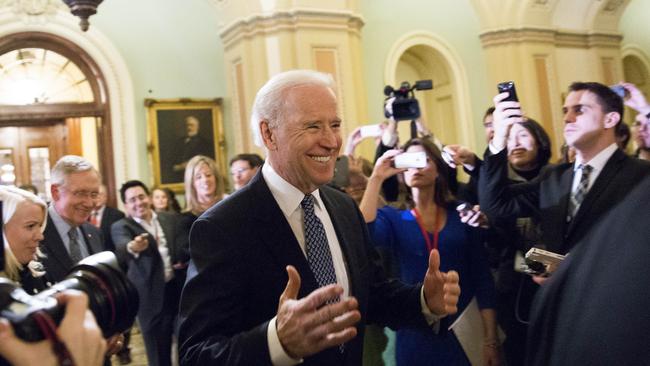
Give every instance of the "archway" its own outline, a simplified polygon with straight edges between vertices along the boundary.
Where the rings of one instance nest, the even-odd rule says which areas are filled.
[[[384,78],[387,85],[398,85],[403,81],[413,82],[424,79],[432,79],[434,87],[431,91],[417,92],[416,96],[419,100],[423,118],[428,128],[444,143],[457,143],[474,146],[475,135],[471,117],[467,77],[460,59],[454,50],[445,42],[434,34],[426,32],[415,32],[404,36],[395,43],[389,52],[385,68]],[[408,127],[400,125],[400,137],[403,142],[408,138]]]
[[[78,20],[65,9],[58,9],[51,13],[36,15],[28,21],[21,17],[16,16],[15,9],[7,7],[0,10],[0,39],[10,39],[12,35],[25,34],[35,32],[56,38],[79,51],[95,64],[94,69],[102,75],[101,92],[102,100],[106,105],[106,112],[101,122],[111,134],[102,133],[97,136],[103,141],[99,155],[106,168],[100,167],[105,175],[111,201],[115,203],[116,182],[122,182],[128,178],[140,177],[139,159],[128,159],[127,157],[137,155],[137,131],[135,127],[135,111],[132,81],[125,61],[109,39],[103,35],[97,27],[93,27],[85,34],[78,29]]]

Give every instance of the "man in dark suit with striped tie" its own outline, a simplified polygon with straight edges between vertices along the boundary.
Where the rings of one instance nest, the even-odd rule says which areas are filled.
[[[191,263],[181,299],[179,345],[180,365],[287,365],[301,362],[305,365],[359,365],[362,361],[364,324],[374,322],[395,327],[434,327],[439,318],[455,311],[459,292],[457,273],[440,273],[438,251],[432,252],[427,273],[421,286],[411,286],[385,279],[372,249],[364,221],[353,200],[344,194],[326,186],[333,176],[335,162],[341,146],[341,127],[333,81],[328,75],[312,71],[296,70],[275,75],[258,93],[251,122],[259,146],[265,146],[267,162],[249,184],[205,212],[193,225],[190,236]]]

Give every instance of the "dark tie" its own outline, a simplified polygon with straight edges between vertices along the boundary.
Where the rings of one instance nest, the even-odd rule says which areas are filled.
[[[590,174],[593,169],[590,165],[582,165],[582,164],[578,166],[582,173],[579,183],[575,191],[571,195],[569,206],[569,214],[568,216],[570,222],[575,216],[588,191],[589,179]]]
[[[70,257],[75,264],[79,262],[83,257],[81,251],[80,244],[78,240],[78,233],[76,228],[71,228],[68,233],[69,239],[70,239],[69,246]]]
[[[304,213],[304,219],[305,239],[307,259],[311,269],[320,287],[325,286],[329,284],[336,283],[336,277],[332,257],[324,228],[322,222],[314,213],[314,197],[311,195],[306,195],[301,203]]]

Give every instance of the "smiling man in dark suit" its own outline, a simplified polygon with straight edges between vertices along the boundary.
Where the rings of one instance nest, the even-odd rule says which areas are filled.
[[[115,243],[117,256],[121,264],[128,268],[127,276],[137,288],[140,298],[138,313],[138,320],[143,335],[149,366],[172,366],[171,352],[174,321],[178,311],[178,300],[182,286],[183,276],[175,273],[175,263],[187,261],[187,251],[176,246],[176,216],[162,212],[157,214],[151,207],[149,190],[141,181],[133,180],[124,183],[120,189],[120,195],[128,216],[112,224],[111,234]]]
[[[73,265],[87,256],[106,250],[101,232],[87,221],[91,212],[95,208],[99,196],[100,176],[98,172],[89,161],[79,156],[69,155],[61,157],[52,169],[51,176],[51,188],[52,202],[48,208],[48,223],[44,232],[44,238],[41,244],[41,249],[45,255],[42,259],[48,282],[54,283],[63,280]]]
[[[502,101],[509,95],[503,93],[495,96],[494,136],[486,154],[480,178],[480,206],[491,217],[537,217],[541,223],[542,246],[551,251],[563,254],[567,253],[611,207],[624,199],[642,179],[650,174],[650,164],[627,156],[617,147],[615,131],[623,121],[623,100],[607,86],[593,82],[576,82],[571,85],[563,107],[564,119],[564,137],[567,144],[576,150],[576,163],[558,164],[547,169],[531,182],[511,185],[507,181],[507,155],[506,142],[511,125],[524,121],[519,103]]]
[[[364,324],[374,322],[394,326],[429,327],[446,314],[455,312],[459,291],[457,273],[440,273],[438,251],[432,251],[429,268],[421,286],[409,286],[385,279],[376,261],[362,216],[351,198],[324,185],[333,178],[334,166],[341,144],[340,120],[331,77],[314,71],[296,70],[275,75],[257,94],[251,120],[257,144],[265,147],[267,158],[265,165],[249,184],[207,211],[194,223],[190,236],[191,262],[181,300],[179,350],[181,365],[277,365],[303,363],[307,365],[361,365]]]

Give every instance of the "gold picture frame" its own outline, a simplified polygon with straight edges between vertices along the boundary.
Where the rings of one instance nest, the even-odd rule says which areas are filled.
[[[183,180],[185,163],[193,156],[199,154],[209,156],[215,160],[222,174],[226,171],[226,152],[223,125],[222,102],[219,98],[211,100],[181,99],[166,99],[162,100],[150,99],[145,99],[145,106],[147,110],[148,128],[148,148],[152,164],[154,182],[156,186],[169,188],[178,193],[184,192]]]

